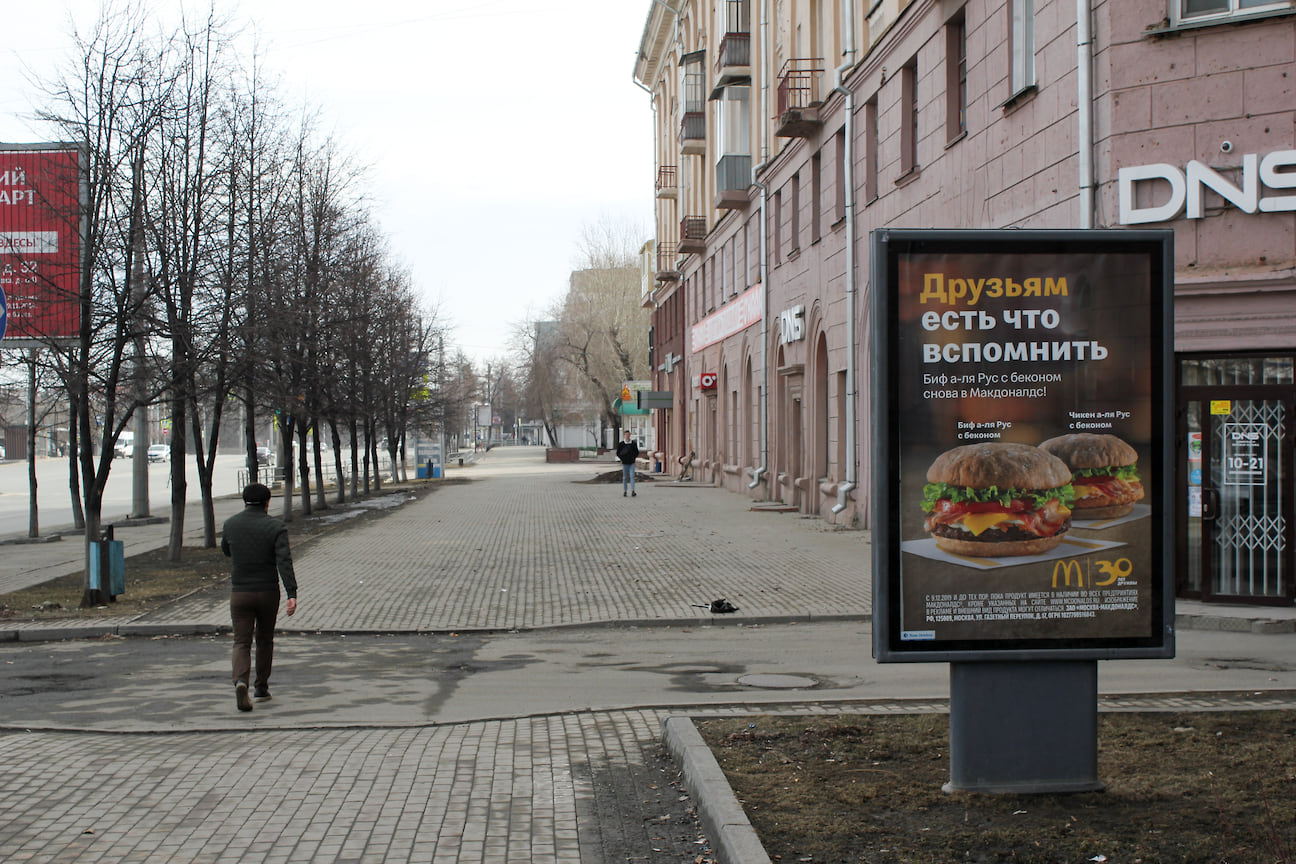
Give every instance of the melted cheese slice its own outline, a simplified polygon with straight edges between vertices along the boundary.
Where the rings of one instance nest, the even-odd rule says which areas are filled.
[[[1077,500],[1085,498],[1094,493],[1097,487],[1087,486],[1082,484],[1072,483],[1075,494]]]
[[[989,512],[990,513],[971,513],[964,516],[961,521],[963,526],[975,536],[978,536],[985,531],[996,527],[1004,523],[1010,523],[1016,520],[1010,514]]]

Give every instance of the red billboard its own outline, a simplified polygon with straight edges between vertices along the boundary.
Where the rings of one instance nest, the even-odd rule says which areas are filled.
[[[6,343],[75,338],[79,333],[80,213],[80,153],[74,146],[37,144],[0,146],[0,308],[5,321],[3,336]]]

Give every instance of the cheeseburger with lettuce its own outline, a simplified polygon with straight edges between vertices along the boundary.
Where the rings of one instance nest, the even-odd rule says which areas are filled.
[[[980,557],[1021,556],[1041,554],[1058,546],[1071,525],[1071,471],[1061,459],[1039,448],[1023,444],[994,442],[959,446],[940,455],[927,471],[922,508],[928,514],[923,527],[934,536],[937,547],[952,554]]]
[[[1137,453],[1133,447],[1118,437],[1109,434],[1075,433],[1052,438],[1042,443],[1040,448],[1053,454],[1066,463],[1072,473],[1071,483],[1075,492],[1075,519],[1117,519],[1132,512],[1135,503],[1143,498],[1145,493],[1136,465]]]

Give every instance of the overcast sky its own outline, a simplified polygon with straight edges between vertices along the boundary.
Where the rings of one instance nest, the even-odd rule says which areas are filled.
[[[272,0],[216,0],[216,8],[253,25],[270,71],[280,76],[280,92],[291,105],[317,107],[323,128],[368,168],[375,218],[390,239],[393,253],[411,271],[416,287],[451,321],[455,343],[481,362],[505,352],[511,325],[559,299],[576,264],[581,227],[605,220],[640,226],[645,240],[652,234],[652,119],[649,95],[632,82],[635,55],[651,0]],[[87,33],[100,12],[99,0],[41,0],[6,5],[0,61],[0,141],[11,143],[48,140],[30,119],[35,100],[24,75],[51,76],[69,54],[70,20]],[[160,19],[171,17],[180,0],[150,2]]]

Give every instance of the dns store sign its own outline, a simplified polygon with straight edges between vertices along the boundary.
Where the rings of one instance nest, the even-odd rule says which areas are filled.
[[[1202,219],[1205,211],[1204,190],[1210,189],[1246,214],[1296,211],[1296,195],[1262,195],[1261,190],[1292,190],[1296,188],[1296,150],[1283,150],[1261,156],[1249,154],[1242,156],[1241,187],[1214,169],[1196,160],[1189,161],[1185,169],[1164,163],[1121,168],[1118,173],[1120,224],[1125,225],[1171,221],[1185,210],[1187,219]],[[1169,195],[1162,203],[1149,206],[1136,206],[1136,190],[1139,184],[1155,183],[1161,196],[1168,184]]]
[[[708,392],[714,392],[717,388],[717,373],[713,372],[703,372],[698,375],[697,385],[701,391]]]

